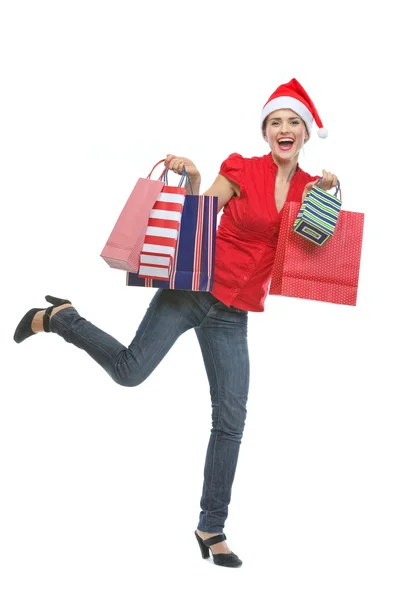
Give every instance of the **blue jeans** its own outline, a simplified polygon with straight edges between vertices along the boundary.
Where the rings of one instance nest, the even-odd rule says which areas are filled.
[[[125,386],[137,386],[147,378],[160,362],[182,333],[194,327],[200,345],[210,386],[212,409],[212,428],[205,462],[203,490],[200,505],[201,509],[198,526],[199,530],[212,533],[222,533],[225,524],[246,416],[246,406],[249,384],[249,361],[247,341],[247,312],[225,305],[209,293],[160,289],[155,294],[133,340],[127,348],[78,314],[74,308],[66,308],[56,313],[50,322],[51,331],[57,333],[67,341],[84,350],[119,384]]]

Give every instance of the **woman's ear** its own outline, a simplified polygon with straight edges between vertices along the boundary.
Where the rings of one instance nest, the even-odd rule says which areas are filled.
[[[266,133],[267,117],[266,117],[263,122],[262,126],[262,130],[263,136],[266,142],[268,143],[267,135]]]

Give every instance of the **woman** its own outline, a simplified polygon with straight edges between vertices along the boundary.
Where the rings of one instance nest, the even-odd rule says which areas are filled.
[[[217,234],[214,289],[212,293],[171,290],[157,290],[135,337],[128,348],[80,316],[68,300],[45,296],[51,306],[46,309],[32,309],[23,317],[13,337],[18,343],[41,331],[57,333],[67,341],[84,350],[121,386],[135,386],[144,381],[156,367],[182,333],[194,328],[199,341],[209,381],[212,404],[212,429],[206,457],[199,523],[195,533],[203,558],[208,557],[211,546],[214,563],[222,566],[237,567],[243,563],[228,547],[223,534],[246,416],[246,407],[249,384],[249,362],[247,342],[247,325],[248,311],[263,312],[276,249],[282,208],[286,200],[301,201],[317,179],[302,171],[297,163],[300,150],[310,136],[313,120],[322,125],[314,106],[303,88],[294,79],[276,89],[263,108],[261,122],[262,134],[272,150],[267,156],[247,159],[235,153],[225,160],[215,181],[204,194],[218,196],[218,209],[224,208]],[[200,174],[193,162],[183,157],[167,155],[165,165],[180,175],[185,165],[195,194],[200,190]],[[337,176],[323,170],[321,185],[326,191],[337,184]]]

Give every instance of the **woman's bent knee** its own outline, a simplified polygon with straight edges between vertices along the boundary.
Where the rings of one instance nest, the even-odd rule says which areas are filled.
[[[126,387],[136,387],[145,381],[148,375],[147,373],[143,373],[142,370],[129,368],[126,364],[122,365],[116,364],[113,370],[110,374],[113,380],[119,385]]]

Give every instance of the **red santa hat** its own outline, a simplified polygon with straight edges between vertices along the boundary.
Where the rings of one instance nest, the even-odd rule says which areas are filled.
[[[262,109],[261,118],[261,128],[266,117],[273,112],[280,109],[290,109],[297,113],[302,118],[306,125],[309,135],[311,135],[311,131],[314,119],[318,127],[318,136],[325,139],[328,135],[328,131],[323,127],[322,122],[312,101],[304,89],[295,78],[290,81],[290,82],[280,85],[270,97]]]

